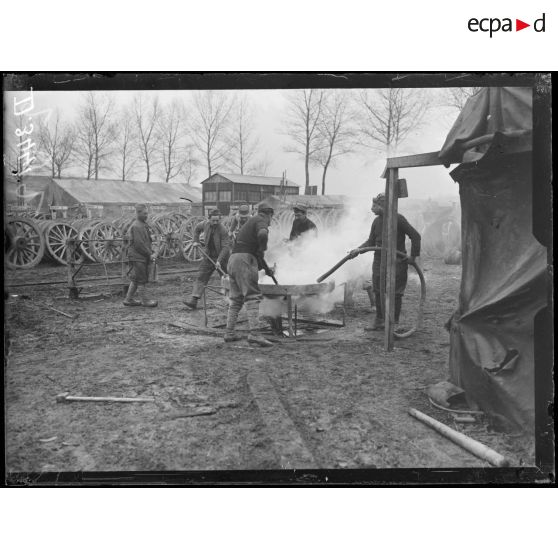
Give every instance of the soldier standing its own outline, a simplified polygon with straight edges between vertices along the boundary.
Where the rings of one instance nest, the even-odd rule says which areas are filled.
[[[226,332],[224,338],[225,342],[237,341],[243,338],[235,331],[238,315],[243,305],[246,305],[250,332],[248,336],[248,343],[266,347],[274,345],[258,333],[259,325],[259,306],[262,299],[262,295],[258,283],[258,270],[264,268],[262,263],[268,240],[268,231],[274,211],[269,204],[263,202],[258,205],[258,213],[249,219],[239,232],[232,250],[227,269],[230,279],[229,307],[227,317]]]
[[[152,249],[152,240],[150,230],[147,224],[148,213],[147,206],[139,203],[136,207],[136,219],[129,229],[129,234],[130,238],[129,242],[128,253],[129,269],[128,274],[131,280],[126,296],[123,302],[124,306],[135,306],[154,307],[158,305],[157,301],[148,299],[146,292],[146,286],[148,282],[149,270],[149,264],[153,265],[157,257],[156,253]],[[132,298],[137,293],[140,300]]]
[[[396,262],[395,291],[395,323],[398,324],[402,305],[402,299],[407,283],[408,261],[413,261],[420,255],[421,235],[414,229],[403,215],[397,214],[397,235],[396,250],[405,254],[405,236],[409,237],[411,241],[411,256],[407,259],[403,259],[398,255]],[[376,318],[374,324],[370,327],[365,327],[364,330],[375,330],[384,328],[384,317],[382,305],[380,284],[381,252],[375,252],[372,270],[372,284],[365,284],[364,288],[368,294],[371,304],[375,302],[376,310]],[[385,201],[385,195],[381,193],[374,198],[371,210],[377,216],[372,223],[369,237],[359,248],[365,247],[382,246],[382,236]],[[358,247],[350,252],[355,257],[358,253]]]
[[[190,299],[183,303],[192,310],[196,309],[199,300],[212,275],[215,270],[221,271],[225,267],[230,251],[230,240],[226,228],[220,223],[221,215],[219,210],[213,210],[210,214],[209,219],[197,225],[194,232],[193,246],[200,246],[200,236],[203,232],[204,236],[205,248],[203,257],[193,289],[192,294]]]

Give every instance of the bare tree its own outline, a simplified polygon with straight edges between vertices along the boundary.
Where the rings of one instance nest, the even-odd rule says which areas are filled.
[[[158,124],[158,134],[162,159],[165,173],[165,182],[168,182],[177,176],[181,173],[186,162],[186,155],[185,150],[181,145],[184,136],[183,129],[184,122],[183,115],[183,111],[178,102],[174,101],[160,112]]]
[[[121,110],[116,128],[115,151],[115,166],[119,176],[122,181],[128,180],[139,158],[137,143],[137,132],[135,124],[135,117],[132,108],[125,107]]]
[[[325,95],[322,101],[322,109],[317,125],[319,137],[318,143],[319,147],[312,157],[322,168],[322,185],[321,194],[325,196],[326,184],[326,175],[329,167],[334,165],[337,158],[354,150],[355,134],[352,124],[350,98],[346,91],[335,90]]]
[[[192,139],[200,155],[205,162],[209,176],[223,164],[226,159],[230,149],[226,140],[226,134],[232,106],[230,99],[224,92],[208,90],[194,93],[190,127]]]
[[[271,166],[272,168],[273,161],[268,152],[266,152],[263,156],[254,163],[250,171],[259,176],[268,176],[271,171]]]
[[[479,92],[483,87],[459,87],[457,88],[451,88],[447,89],[447,103],[451,106],[456,108],[461,111],[469,98]]]
[[[254,114],[253,109],[245,95],[236,100],[232,110],[231,137],[231,150],[227,160],[233,167],[237,171],[242,175],[251,172],[259,141],[255,134]]]
[[[190,187],[196,174],[198,166],[202,163],[196,158],[196,149],[194,145],[190,144],[185,147],[184,151],[185,153],[182,167],[181,168],[181,174],[186,180],[186,182]]]
[[[158,138],[157,124],[159,117],[160,110],[158,96],[154,96],[149,102],[143,94],[138,94],[134,100],[134,114],[136,122],[137,138],[140,156],[146,167],[146,182],[149,182],[153,168],[156,163],[154,154],[157,148]]]
[[[38,135],[39,145],[45,161],[48,161],[52,177],[61,178],[62,171],[69,165],[73,150],[75,137],[73,129],[66,123],[61,121],[59,110],[56,110],[53,118],[48,121],[41,121],[39,127],[39,133]]]
[[[115,127],[112,121],[114,106],[114,99],[108,95],[93,91],[84,94],[84,101],[78,112],[78,117],[76,127],[76,139],[75,148],[77,161],[87,170],[87,178],[98,179],[100,171],[107,168],[115,137]]]
[[[429,100],[424,92],[414,89],[404,89],[392,88],[390,89],[362,90],[359,95],[360,113],[358,132],[361,144],[366,147],[371,147],[375,149],[379,147],[389,155],[394,154],[410,132],[419,128],[429,107]]]
[[[304,156],[306,188],[310,185],[309,167],[315,154],[321,147],[321,138],[317,127],[321,117],[324,94],[323,90],[307,89],[288,94],[287,118],[284,132],[291,138],[292,142],[285,147],[285,151],[299,154]]]

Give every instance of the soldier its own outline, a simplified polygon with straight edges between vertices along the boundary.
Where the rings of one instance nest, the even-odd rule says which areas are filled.
[[[210,215],[208,220],[200,223],[195,228],[194,233],[193,246],[201,246],[200,241],[200,236],[203,231],[205,245],[203,257],[193,289],[191,298],[183,303],[192,310],[196,309],[199,300],[214,271],[217,270],[222,273],[230,252],[230,240],[225,227],[220,223],[221,215],[219,210],[213,210]]]
[[[262,263],[268,240],[268,231],[274,211],[269,204],[263,202],[258,205],[258,214],[251,217],[238,233],[228,264],[227,270],[230,277],[230,301],[227,318],[226,331],[224,338],[225,342],[239,341],[242,337],[235,331],[235,327],[239,312],[245,303],[250,330],[247,342],[265,347],[274,345],[258,333],[259,325],[259,306],[262,299],[262,295],[258,283],[258,271],[263,268]]]
[[[289,241],[297,240],[301,235],[310,231],[317,237],[317,226],[307,217],[307,208],[303,203],[298,203],[293,206],[294,215],[294,219],[289,239]]]
[[[146,294],[146,284],[148,283],[149,269],[149,264],[153,265],[157,258],[156,254],[152,249],[152,241],[150,229],[146,222],[148,217],[148,211],[146,205],[139,203],[136,207],[136,219],[129,229],[129,240],[128,253],[129,269],[128,274],[131,280],[126,296],[123,302],[124,306],[135,306],[154,307],[158,305],[157,301],[149,299]],[[132,298],[136,292],[139,296],[140,300]]]
[[[402,305],[402,299],[407,283],[407,273],[408,261],[413,262],[420,254],[421,236],[409,223],[404,216],[397,214],[397,239],[396,250],[406,254],[405,243],[405,236],[409,237],[411,241],[411,254],[407,261],[399,257],[396,261],[395,294],[395,323],[398,324]],[[374,324],[370,327],[364,327],[365,330],[375,330],[384,328],[384,319],[380,289],[380,280],[381,252],[375,252],[372,271],[372,285],[368,281],[363,288],[367,291],[371,305],[376,305],[376,318]],[[382,244],[383,219],[385,203],[385,195],[381,193],[374,198],[371,210],[377,215],[372,224],[369,237],[359,248],[377,246],[381,248]],[[351,255],[356,256],[358,252],[358,247],[351,251]]]
[[[234,242],[239,231],[242,227],[248,220],[250,217],[250,209],[248,205],[241,205],[238,210],[237,214],[233,216],[229,230],[229,235]]]

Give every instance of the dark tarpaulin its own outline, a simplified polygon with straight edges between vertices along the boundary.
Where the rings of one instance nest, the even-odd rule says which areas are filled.
[[[532,89],[519,87],[483,88],[468,100],[449,133],[442,148],[439,153],[440,160],[446,163],[458,161],[465,162],[477,160],[482,157],[490,145],[503,140],[530,145],[532,133]]]
[[[459,306],[451,320],[450,333],[450,379],[465,390],[467,397],[489,413],[502,415],[525,429],[531,430],[534,425],[534,316],[547,302],[546,249],[536,241],[532,233],[532,175],[531,148],[522,140],[521,144],[505,141],[510,138],[524,137],[532,130],[531,90],[507,88],[491,88],[482,91],[468,102],[447,138],[444,148],[454,159],[459,151],[464,162],[450,174],[459,183],[462,213],[462,277]],[[491,134],[490,138],[478,144],[483,150],[467,151],[467,143]]]

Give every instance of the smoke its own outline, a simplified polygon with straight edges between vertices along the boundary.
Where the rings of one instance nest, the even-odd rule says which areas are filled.
[[[275,226],[270,228],[269,248],[266,254],[266,259],[270,265],[276,264],[276,276],[280,284],[311,284],[316,283],[317,278],[330,269],[352,249],[357,247],[367,239],[374,216],[370,210],[371,202],[366,200],[352,200],[351,205],[346,205],[338,220],[330,228],[317,223],[318,229],[317,237],[311,232],[304,234],[295,241],[286,243],[280,238],[281,232]],[[371,271],[372,254],[369,253],[349,261],[335,272],[328,280],[334,279],[337,285],[364,277],[369,278]],[[269,283],[271,278],[267,277],[264,282]]]
[[[318,277],[328,271],[352,249],[356,248],[368,238],[372,221],[375,216],[370,211],[371,201],[364,199],[353,199],[339,214],[339,218],[333,225],[328,227],[319,222],[317,237],[310,231],[292,242],[284,242],[285,230],[281,231],[277,226],[270,227],[269,246],[266,256],[267,263],[271,266],[276,265],[276,277],[279,283],[285,285],[294,285],[315,284]],[[331,311],[336,303],[343,301],[344,293],[343,283],[348,283],[349,289],[360,288],[364,280],[370,280],[373,253],[369,252],[349,261],[324,281],[334,281],[336,288],[330,292],[317,296],[293,297],[293,304],[297,305],[298,310],[310,314],[323,314]],[[285,302],[267,299],[262,303],[261,312],[265,315],[276,316],[285,310]],[[271,278],[264,275],[260,277],[260,283],[271,284]]]

